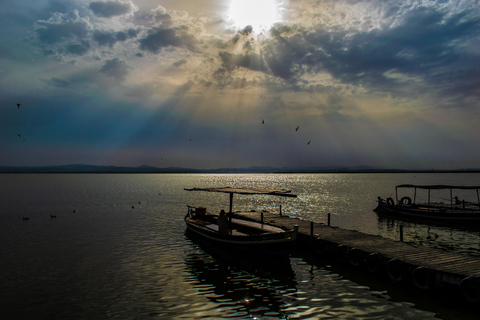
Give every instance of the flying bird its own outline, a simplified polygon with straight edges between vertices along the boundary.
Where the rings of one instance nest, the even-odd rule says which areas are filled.
[[[17,108],[20,109],[20,105],[22,104],[17,103]]]
[[[310,141],[306,144],[308,145],[312,142]]]
[[[21,135],[19,134],[17,134],[20,139],[21,137]]]
[[[264,124],[264,119],[262,119],[262,124]]]
[[[294,130],[297,132],[299,128],[299,126],[296,126],[298,127]]]

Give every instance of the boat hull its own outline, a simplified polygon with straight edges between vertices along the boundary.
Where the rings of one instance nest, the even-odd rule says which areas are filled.
[[[211,229],[203,225],[193,222],[186,217],[187,232],[196,236],[197,239],[207,241],[211,244],[230,250],[234,250],[239,252],[256,253],[272,255],[287,255],[290,248],[294,243],[296,239],[297,231],[285,231],[277,233],[268,233],[257,235],[243,235],[219,232]]]

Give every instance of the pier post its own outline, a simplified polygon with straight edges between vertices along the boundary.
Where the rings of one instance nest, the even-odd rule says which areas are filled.
[[[399,226],[400,236],[400,241],[403,242],[403,225],[401,225]]]
[[[261,224],[264,224],[264,213],[262,210],[261,215]]]
[[[279,211],[279,215],[282,216],[282,205],[280,205]]]
[[[327,225],[330,226],[331,224],[331,213],[328,213],[328,221]]]

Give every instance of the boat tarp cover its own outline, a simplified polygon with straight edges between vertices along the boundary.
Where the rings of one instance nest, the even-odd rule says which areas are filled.
[[[402,184],[404,185],[399,185],[395,187],[398,188],[408,188],[427,189],[475,189],[480,189],[480,186],[463,186],[443,185],[418,185],[406,184]]]
[[[298,195],[292,194],[290,190],[272,189],[253,188],[245,187],[218,187],[216,188],[185,188],[185,190],[190,191],[205,191],[212,192],[231,193],[249,195],[263,194],[267,195],[271,195],[291,197],[296,197]]]

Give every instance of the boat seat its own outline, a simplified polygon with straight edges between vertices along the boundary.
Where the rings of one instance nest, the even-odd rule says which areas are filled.
[[[247,236],[247,234],[240,232],[236,230],[230,230],[230,234],[232,235],[243,236]],[[205,226],[208,227],[206,228],[212,229],[216,231],[219,231],[219,229],[218,225],[214,224],[209,224]]]

